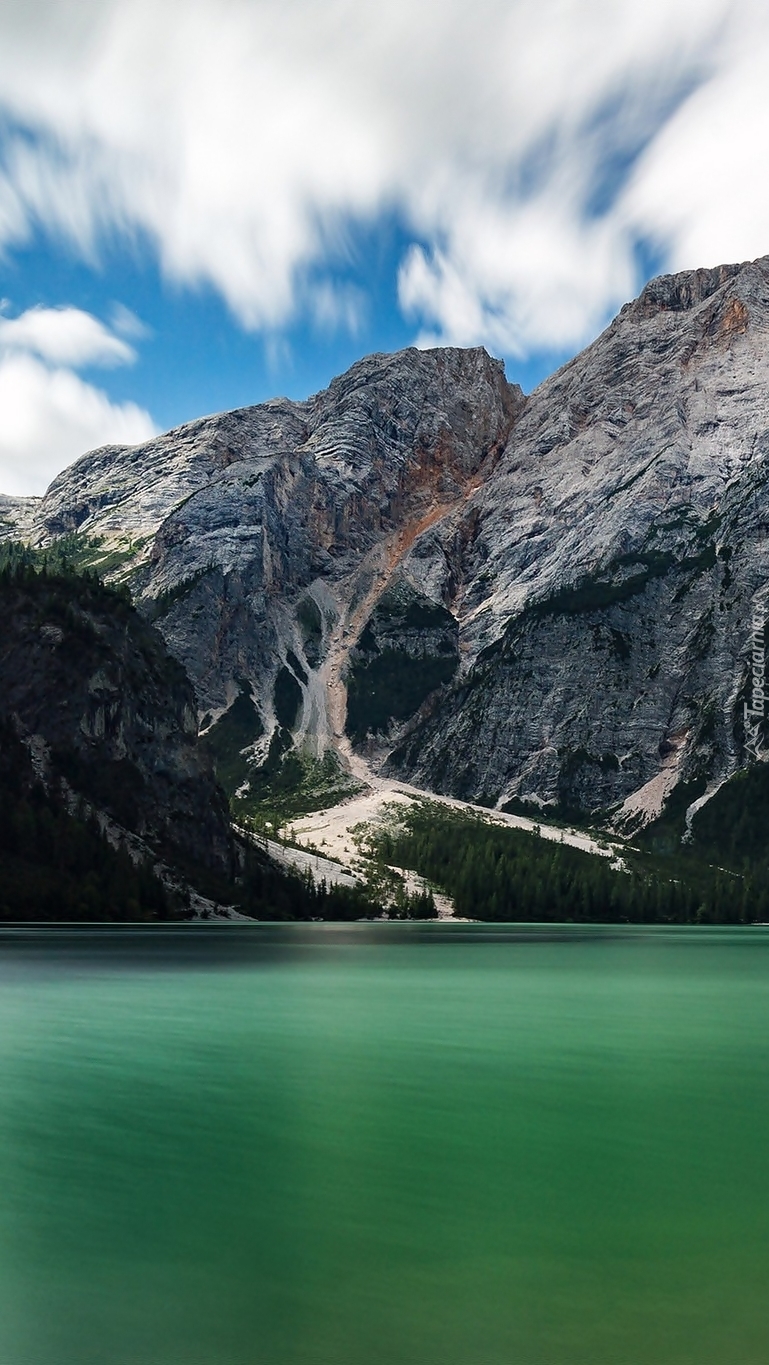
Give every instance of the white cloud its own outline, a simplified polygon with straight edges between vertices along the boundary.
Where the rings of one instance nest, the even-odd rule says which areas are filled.
[[[769,253],[769,180],[764,171],[769,130],[769,14],[745,5],[743,26],[733,29],[712,79],[699,88],[672,116],[639,161],[621,208],[627,219],[664,243],[672,269],[749,259]]]
[[[399,272],[399,296],[407,313],[439,322],[443,335],[464,344],[487,344],[502,354],[521,356],[531,349],[556,349],[599,325],[609,300],[623,300],[632,293],[635,281],[632,257],[625,234],[613,232],[606,221],[572,222],[560,204],[539,201],[515,210],[494,210],[482,201],[469,199],[458,209],[447,244],[428,252],[416,245],[408,252]],[[423,333],[422,345],[440,341],[440,334]]]
[[[12,246],[40,222],[94,258],[104,234],[149,235],[169,278],[216,287],[245,326],[269,329],[283,324],[297,311],[353,326],[361,311],[351,295],[308,289],[307,282],[345,253],[345,223],[395,211],[414,238],[400,269],[401,302],[430,337],[484,342],[510,353],[577,345],[638,285],[635,251],[640,237],[652,240],[675,266],[738,258],[769,250],[769,184],[761,174],[769,120],[769,17],[755,0],[508,0],[272,0],[80,0],[8,0],[0,15],[0,103],[10,121],[0,170],[0,242]],[[617,169],[630,170],[627,188],[617,193]]]
[[[103,392],[77,375],[73,367],[130,363],[136,353],[93,316],[77,308],[37,308],[13,318],[0,316],[0,492],[16,495],[44,492],[53,477],[77,456],[104,443],[135,444],[155,434],[156,429],[149,414],[134,403],[115,403]]]
[[[104,444],[136,444],[155,434],[156,430],[149,415],[133,403],[113,404],[102,391],[87,383],[69,369],[48,367],[31,355],[17,354],[0,358],[0,491],[12,495],[42,493],[56,474],[69,463],[84,452]]]
[[[93,315],[73,307],[46,308],[36,306],[15,318],[0,317],[0,352],[32,352],[47,361],[79,367],[86,365],[112,365],[130,363],[136,358],[135,351],[121,339],[114,335]]]

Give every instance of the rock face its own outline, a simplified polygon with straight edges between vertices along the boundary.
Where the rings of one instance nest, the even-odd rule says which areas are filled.
[[[767,468],[769,449],[769,259],[653,281],[593,345],[538,389],[514,427],[505,453],[491,477],[441,529],[441,543],[461,587],[452,604],[461,615],[467,665],[460,681],[396,748],[389,765],[427,785],[500,803],[516,795],[596,808],[622,800],[657,779],[657,795],[681,779],[713,783],[742,762],[741,703],[748,676],[751,601],[769,582]]]
[[[37,514],[41,499],[37,497],[29,497],[25,498],[0,495],[0,540],[8,535],[25,537],[34,531]]]
[[[167,652],[160,637],[119,596],[83,579],[64,580],[28,575],[21,579],[0,581],[3,633],[0,642],[0,718],[11,723],[29,748],[46,784],[64,779],[70,790],[167,858],[229,874],[235,865],[226,802],[214,779],[210,762],[197,746],[197,714],[193,689],[179,664]]]
[[[503,366],[481,350],[412,351],[364,359],[322,393],[302,404],[279,399],[263,406],[201,420],[135,449],[102,449],[86,455],[56,480],[38,507],[35,534],[38,543],[75,533],[92,547],[94,561],[128,580],[141,611],[155,622],[193,680],[204,725],[210,729],[247,690],[256,702],[251,739],[265,758],[277,730],[321,753],[344,727],[343,670],[349,653],[402,559],[424,530],[459,503],[492,470],[524,401],[520,389],[505,382]],[[426,561],[419,588],[430,609],[443,611],[444,569]]]
[[[190,424],[138,448],[94,451],[60,475],[34,512],[33,535],[39,542],[72,531],[87,539],[93,559],[129,582],[142,611],[154,620],[194,681],[200,713],[210,729],[245,694],[253,700],[253,761],[263,758],[276,737],[315,748],[364,746],[372,761],[425,787],[495,804],[521,798],[595,810],[625,802],[625,814],[652,809],[679,780],[704,793],[744,762],[741,708],[748,677],[751,601],[769,582],[769,259],[654,280],[593,344],[526,399],[483,350],[440,350],[368,357],[307,403],[274,402]]]

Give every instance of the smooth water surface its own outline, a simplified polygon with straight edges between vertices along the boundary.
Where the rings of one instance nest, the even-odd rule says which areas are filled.
[[[4,1365],[663,1365],[766,1365],[769,1360],[769,931],[569,930],[300,926],[281,928],[234,926],[146,930],[0,933],[0,1362]]]

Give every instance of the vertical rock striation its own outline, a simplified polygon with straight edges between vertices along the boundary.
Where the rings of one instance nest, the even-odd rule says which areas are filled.
[[[453,565],[466,666],[454,689],[404,737],[390,758],[390,768],[429,786],[498,803],[519,795],[593,809],[623,800],[664,773],[663,793],[678,779],[712,783],[741,763],[740,697],[747,678],[751,597],[769,582],[767,468],[769,449],[769,259],[655,280],[618,316],[596,342],[533,393],[492,476],[441,529],[441,545]]]

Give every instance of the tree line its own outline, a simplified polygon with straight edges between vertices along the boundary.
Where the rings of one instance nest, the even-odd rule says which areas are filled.
[[[712,923],[738,924],[769,920],[769,894],[764,879],[713,868],[683,857],[663,870],[629,851],[621,869],[610,858],[589,854],[559,842],[495,824],[483,818],[425,802],[406,809],[401,826],[373,835],[372,850],[383,862],[416,871],[453,898],[456,914],[465,918],[492,921],[682,924]]]

